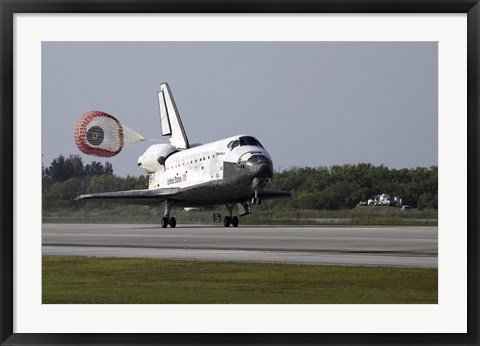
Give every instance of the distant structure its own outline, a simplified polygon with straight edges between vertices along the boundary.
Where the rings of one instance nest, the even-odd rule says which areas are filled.
[[[389,195],[384,193],[380,195],[376,195],[366,201],[361,201],[356,205],[359,206],[385,206],[402,207],[402,199],[398,197],[393,197],[393,198]]]

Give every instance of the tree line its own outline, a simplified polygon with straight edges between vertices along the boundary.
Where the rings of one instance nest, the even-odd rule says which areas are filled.
[[[261,209],[270,209],[317,210],[326,209],[333,210],[354,208],[360,201],[364,201],[375,195],[385,193],[402,198],[403,203],[419,209],[438,209],[438,168],[434,166],[428,168],[420,167],[409,169],[390,169],[382,165],[376,166],[366,163],[358,164],[335,165],[331,167],[313,167],[293,168],[275,173],[269,188],[285,190],[293,192],[293,197],[288,200],[276,200],[266,201],[262,204]],[[112,165],[108,162],[104,164],[95,161],[85,165],[79,155],[71,155],[66,158],[61,155],[52,161],[49,167],[42,167],[42,201],[44,210],[53,210],[61,208],[82,208],[85,204],[76,202],[74,198],[81,194],[138,189],[144,189],[148,187],[148,177],[143,175],[137,177],[133,176],[121,177],[114,175]]]
[[[54,159],[48,167],[42,167],[42,202],[44,210],[52,210],[66,208],[72,208],[77,209],[83,207],[84,203],[77,202],[73,199],[81,194],[138,189],[144,189],[148,187],[148,177],[142,175],[138,177],[128,175],[126,178],[113,175],[113,165],[107,161],[104,166],[101,162],[92,161],[90,164],[84,165],[82,158],[78,155],[71,155],[66,158],[61,155]]]
[[[367,163],[336,165],[329,167],[321,167],[313,168],[309,167],[289,169],[275,174],[272,181],[271,188],[293,191],[293,197],[288,203],[288,208],[313,210],[326,209],[332,210],[353,208],[361,201],[365,201],[374,196],[384,193],[401,198],[403,203],[419,209],[438,209],[438,167],[434,166],[428,168],[420,167],[409,169],[390,169],[383,165],[377,166]],[[280,200],[268,205],[272,208],[282,208]]]

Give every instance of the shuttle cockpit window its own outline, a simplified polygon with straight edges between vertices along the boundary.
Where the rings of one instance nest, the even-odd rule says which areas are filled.
[[[226,146],[231,150],[240,145],[240,144],[239,140],[235,140],[233,141],[232,141]]]
[[[240,146],[258,146],[263,148],[262,144],[255,138],[249,136],[239,137],[240,142]]]

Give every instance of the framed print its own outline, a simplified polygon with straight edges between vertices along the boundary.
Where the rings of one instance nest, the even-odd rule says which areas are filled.
[[[1,344],[134,344],[421,344],[478,345],[478,239],[479,1],[329,1],[173,2],[97,1],[93,2],[0,0],[2,21],[1,206]],[[248,174],[248,196],[238,186]],[[88,201],[101,199],[101,209]],[[121,203],[136,201],[131,209]],[[139,142],[145,150],[131,149]],[[105,206],[111,200],[121,205]]]

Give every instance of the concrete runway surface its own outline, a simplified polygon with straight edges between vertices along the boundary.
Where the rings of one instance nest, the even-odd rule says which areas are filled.
[[[173,229],[169,228],[163,229],[158,225],[148,224],[42,224],[42,251],[44,255],[62,255],[112,257],[140,257],[174,259],[267,262],[325,265],[351,265],[438,268],[438,227],[398,227],[314,226],[243,226],[235,227],[180,225]]]

